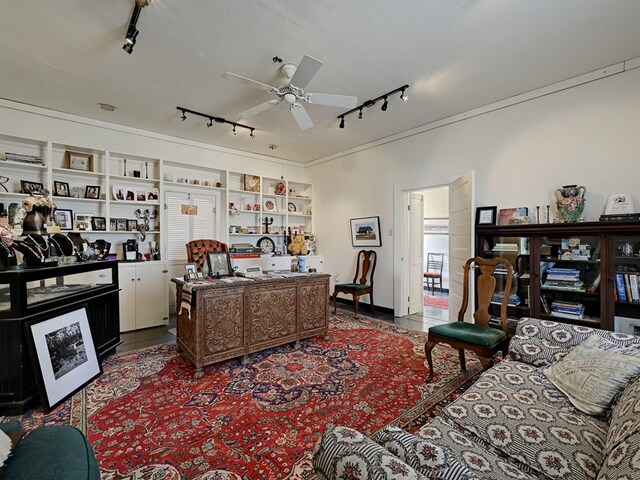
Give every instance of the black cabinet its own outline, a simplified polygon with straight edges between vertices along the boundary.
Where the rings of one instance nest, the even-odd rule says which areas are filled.
[[[476,255],[487,258],[502,257],[509,261],[514,268],[515,276],[514,286],[509,294],[509,317],[516,319],[525,316],[554,320],[562,322],[633,333],[633,324],[640,330],[640,297],[638,290],[640,283],[640,223],[620,223],[587,222],[577,223],[500,225],[476,227]],[[498,315],[499,306],[494,306],[493,314]]]
[[[114,351],[120,341],[119,328],[118,261],[91,261],[62,266],[0,271],[0,414],[8,415],[21,413],[38,403],[38,394],[24,329],[24,322],[34,320],[42,320],[54,317],[60,312],[74,306],[86,306],[93,339],[100,359]]]

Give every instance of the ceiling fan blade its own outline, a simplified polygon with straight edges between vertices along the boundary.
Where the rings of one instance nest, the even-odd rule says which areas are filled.
[[[244,77],[230,72],[226,72],[222,74],[222,78],[232,79],[249,86],[255,88],[265,91],[271,92],[276,90],[276,88],[272,86]]]
[[[297,103],[293,103],[290,108],[291,113],[298,124],[301,130],[305,130],[310,128],[314,126],[312,121],[305,109],[301,104]]]
[[[324,105],[325,106],[339,107],[347,109],[352,109],[357,105],[358,97],[352,96],[328,94],[316,93],[309,93],[307,96],[307,101],[312,104]]]
[[[307,55],[305,55],[302,59],[296,70],[296,71],[291,79],[290,83],[296,87],[302,89],[304,89],[322,66],[323,62]]]
[[[238,114],[238,118],[243,119],[249,118],[277,105],[282,101],[279,99],[273,99],[261,104],[246,110]]]

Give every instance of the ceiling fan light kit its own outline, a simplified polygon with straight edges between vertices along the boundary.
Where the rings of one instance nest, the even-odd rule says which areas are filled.
[[[235,136],[237,133],[237,127],[246,129],[250,131],[250,137],[255,139],[255,127],[253,127],[228,120],[221,117],[214,116],[199,112],[183,107],[177,106],[177,110],[181,112],[180,118],[183,122],[187,118],[186,114],[188,113],[197,116],[202,117],[208,120],[205,125],[209,128],[213,126],[213,123],[228,124],[233,126],[232,130]]]
[[[343,108],[352,108],[357,104],[358,98],[354,96],[326,94],[320,93],[308,93],[304,90],[323,65],[321,61],[305,54],[298,66],[290,63],[283,64],[280,69],[284,77],[282,85],[276,87],[229,72],[225,72],[222,76],[239,82],[257,89],[276,95],[279,98],[270,100],[242,112],[237,116],[241,118],[248,118],[263,112],[283,102],[288,105],[291,113],[301,130],[309,129],[314,125],[303,104],[304,103]],[[274,64],[282,61],[279,57],[273,57]]]
[[[358,112],[358,119],[363,119],[363,109],[373,107],[379,100],[384,100],[380,110],[387,111],[388,107],[388,97],[397,93],[401,93],[400,99],[406,102],[407,98],[406,91],[410,86],[406,84],[403,86],[382,95],[374,99],[368,100],[362,104],[336,117],[340,119],[339,128],[344,129],[345,127],[345,117],[355,112]]]

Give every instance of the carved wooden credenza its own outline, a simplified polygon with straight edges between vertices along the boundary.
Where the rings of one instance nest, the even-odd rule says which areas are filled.
[[[202,366],[245,355],[244,361],[248,361],[248,354],[320,334],[328,335],[328,321],[329,274],[313,274],[301,274],[285,278],[245,279],[237,277],[193,283],[186,283],[179,279],[173,279],[177,286],[178,311],[177,322],[177,344],[196,365],[196,378],[202,376]]]

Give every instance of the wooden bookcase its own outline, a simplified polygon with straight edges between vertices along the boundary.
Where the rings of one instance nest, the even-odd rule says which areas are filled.
[[[475,245],[476,255],[486,258],[501,257],[509,261],[517,275],[510,296],[509,317],[516,319],[527,316],[629,333],[640,333],[633,329],[640,329],[640,298],[637,294],[640,271],[640,223],[585,222],[581,223],[533,224],[486,226],[476,226]],[[624,300],[616,285],[616,276],[629,284],[624,289]],[[495,304],[493,314],[498,316],[499,306]]]

